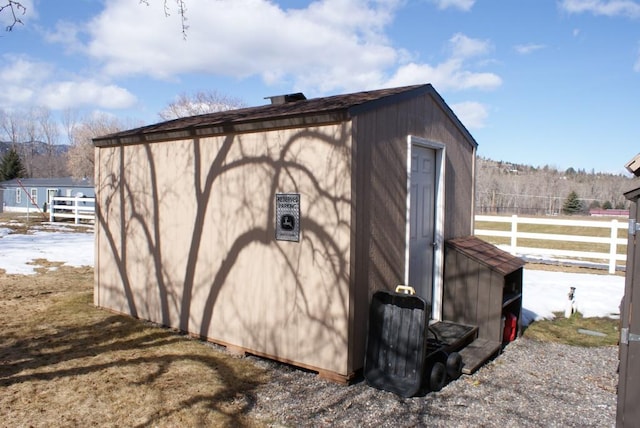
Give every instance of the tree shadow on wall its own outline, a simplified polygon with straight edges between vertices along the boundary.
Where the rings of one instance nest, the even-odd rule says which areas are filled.
[[[278,278],[261,279],[266,287],[290,287],[292,297],[286,300],[286,308],[265,308],[274,313],[283,312],[282,323],[293,313],[304,330],[298,333],[306,343],[315,343],[329,332],[343,346],[347,347],[347,328],[340,328],[337,318],[347,320],[349,316],[350,244],[339,239],[350,236],[351,192],[351,152],[348,128],[343,125],[332,135],[315,130],[300,130],[287,136],[282,132],[264,134],[254,142],[236,134],[208,139],[195,138],[189,144],[157,143],[99,149],[100,169],[97,186],[99,235],[117,269],[118,283],[103,285],[100,270],[98,276],[100,292],[119,292],[129,313],[135,317],[146,318],[209,338],[217,309],[222,303],[229,312],[228,302],[219,302],[220,294],[231,277],[237,274],[241,257],[251,257],[256,248],[266,249],[277,258],[281,271],[264,272],[265,278],[278,272]],[[275,194],[282,191],[300,193],[304,202],[301,222],[303,231],[297,250],[275,241]],[[189,150],[181,183],[168,183],[163,175],[177,150],[185,147]],[[168,254],[175,253],[174,243],[164,226],[182,223],[182,234],[189,235],[183,262],[170,260]],[[233,307],[238,324],[248,336],[265,335],[255,331],[256,317],[243,307]],[[277,350],[276,337],[266,337],[265,349]],[[211,247],[226,248],[222,257],[211,257]],[[309,263],[318,268],[318,278],[308,278]],[[321,288],[315,289],[301,282],[304,275]],[[98,304],[110,304],[100,295]],[[194,207],[181,208],[181,200]],[[172,204],[182,217],[168,209]],[[313,350],[321,347],[323,343],[316,343]],[[240,228],[234,219],[242,219]]]

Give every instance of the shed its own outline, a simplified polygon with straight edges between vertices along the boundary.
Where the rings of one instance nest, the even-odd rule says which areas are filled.
[[[300,96],[271,97],[274,104],[184,118],[134,129],[94,139],[97,218],[94,304],[175,328],[229,347],[314,370],[328,378],[345,382],[363,366],[369,303],[374,290],[393,290],[397,284],[411,284],[432,306],[433,319],[442,318],[444,240],[470,235],[473,227],[476,141],[430,84],[311,99]]]
[[[3,205],[4,211],[11,212],[25,212],[32,210],[42,209],[44,203],[50,204],[52,198],[57,196],[72,197],[81,196],[90,197],[94,197],[94,184],[92,180],[86,179],[75,179],[71,177],[60,177],[56,178],[26,178],[14,179],[0,182],[0,188],[4,189],[3,200]]]
[[[640,211],[639,207],[640,191],[640,186],[623,194],[631,203],[629,219],[629,228],[625,282],[625,292],[621,305],[619,355],[620,359],[619,372],[617,412],[616,425],[620,427],[630,427],[637,426],[640,416],[640,409],[637,404],[640,400],[640,365],[637,361],[640,357],[640,317],[634,316],[634,301],[637,302],[640,295],[640,247],[638,249],[640,229]]]
[[[465,358],[465,371],[470,374],[481,364],[500,350],[501,346],[520,334],[521,326],[523,273],[524,261],[474,236],[469,236],[446,241],[445,260],[445,286],[443,310],[444,320],[478,326],[478,339],[462,353]],[[505,322],[511,334],[505,340]],[[509,320],[513,325],[509,328]]]

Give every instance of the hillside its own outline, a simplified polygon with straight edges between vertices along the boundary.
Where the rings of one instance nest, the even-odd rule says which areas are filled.
[[[28,143],[12,144],[14,143],[0,141],[0,159],[13,147],[15,147],[22,161],[25,171],[27,177],[41,178],[60,177],[70,176],[67,166],[67,154],[69,150],[69,145],[59,144],[47,144],[43,142],[36,141]]]
[[[634,179],[630,176],[591,172],[570,168],[565,171],[560,171],[552,167],[547,166],[540,168],[477,157],[476,192],[476,214],[492,213],[542,215],[554,215],[561,214],[563,205],[572,191],[576,192],[586,211],[590,208],[622,208],[626,209],[630,206],[622,194],[633,186]]]

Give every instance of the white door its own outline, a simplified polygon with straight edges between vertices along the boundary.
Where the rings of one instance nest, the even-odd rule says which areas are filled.
[[[431,307],[433,294],[433,281],[435,210],[435,189],[436,169],[435,165],[436,157],[435,150],[417,145],[412,145],[411,150],[410,197],[410,216],[409,285],[413,286],[419,296],[425,299]]]

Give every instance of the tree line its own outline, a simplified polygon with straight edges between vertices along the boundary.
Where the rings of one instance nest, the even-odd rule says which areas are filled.
[[[3,158],[0,162],[0,181],[23,177],[48,178],[72,176],[76,178],[93,178],[94,163],[92,138],[121,130],[127,128],[123,122],[108,115],[98,115],[81,117],[70,111],[64,113],[61,120],[56,120],[50,110],[42,107],[8,111],[0,109],[0,154]]]
[[[91,139],[142,125],[134,120],[122,120],[106,114],[95,114],[83,116],[72,110],[67,110],[56,116],[46,107],[33,107],[28,109],[14,110],[0,109],[0,181],[26,177],[41,178],[73,177],[78,179],[94,177],[94,147]],[[212,90],[179,95],[157,114],[162,121],[240,108],[246,106],[242,100]]]
[[[545,215],[576,214],[586,213],[591,209],[628,209],[629,204],[622,194],[632,187],[632,178],[621,174],[613,174],[570,168],[563,170],[550,166],[537,167],[492,160],[478,156],[477,163],[476,190],[476,213]]]
[[[623,192],[631,188],[633,179],[622,174],[610,174],[571,168],[562,171],[552,166],[535,167],[478,157],[476,172],[476,213],[546,215],[573,214],[587,213],[592,208],[628,209],[628,202],[623,196]],[[46,108],[38,107],[24,110],[0,111],[0,181],[21,177],[50,178],[71,176],[78,179],[94,177],[94,153],[93,138],[141,125],[130,120],[124,121],[108,115],[81,116],[71,111],[62,112],[58,119]],[[160,111],[158,115],[161,120],[166,120],[244,107],[243,101],[213,91],[205,92],[201,91],[190,95],[182,94]]]

